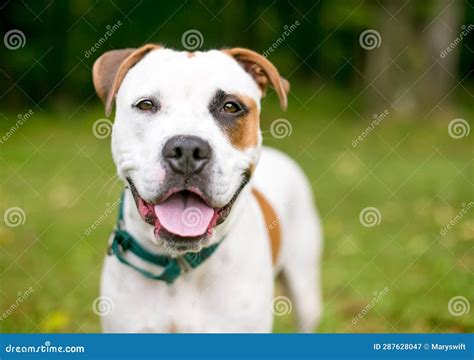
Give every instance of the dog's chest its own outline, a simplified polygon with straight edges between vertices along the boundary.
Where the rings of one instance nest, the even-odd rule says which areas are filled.
[[[225,249],[219,249],[224,250],[200,267],[181,277],[172,285],[147,279],[140,274],[123,266],[114,258],[107,257],[104,269],[102,287],[102,295],[112,299],[114,306],[113,313],[102,317],[103,328],[107,332],[180,332],[227,332],[270,331],[272,324],[272,317],[270,305],[273,289],[272,274],[269,267],[258,267],[240,268],[224,255]]]
[[[233,230],[225,239],[214,254],[197,268],[178,278],[172,286],[164,282],[148,279],[141,274],[119,262],[117,258],[108,256],[105,261],[102,277],[101,295],[110,298],[114,304],[114,311],[102,317],[103,330],[107,332],[264,332],[271,331],[272,324],[273,270],[265,226],[257,202],[247,202],[247,211],[243,211]]]
[[[219,315],[227,311],[221,304],[223,299],[219,299],[219,292],[210,292],[209,288],[192,282],[186,277],[185,277],[172,286],[161,283],[141,287],[139,292],[143,295],[139,297],[135,296],[126,297],[122,300],[128,304],[134,303],[137,308],[137,312],[132,312],[127,315],[128,328],[135,328],[134,332],[164,332],[168,333],[197,332],[205,331],[201,325],[221,327]]]

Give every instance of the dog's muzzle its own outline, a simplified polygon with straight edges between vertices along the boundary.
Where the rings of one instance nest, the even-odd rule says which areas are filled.
[[[162,159],[163,165],[166,170],[166,176],[160,187],[160,193],[151,199],[144,200],[130,177],[127,179],[141,217],[148,223],[154,226],[155,237],[174,242],[185,240],[200,240],[211,236],[214,228],[225,220],[229,214],[232,206],[240,192],[247,183],[250,176],[250,171],[245,171],[242,175],[242,183],[227,204],[217,203],[209,187],[211,175],[212,149],[208,142],[196,136],[177,136],[168,139],[162,149]]]

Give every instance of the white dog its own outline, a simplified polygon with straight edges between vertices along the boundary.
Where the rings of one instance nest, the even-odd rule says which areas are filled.
[[[252,51],[240,48],[193,53],[176,51],[149,44],[137,49],[107,51],[94,63],[93,76],[95,88],[109,115],[115,102],[116,114],[112,137],[112,151],[119,175],[126,185],[118,227],[113,234],[103,270],[101,285],[101,298],[113,302],[113,309],[102,316],[102,327],[104,332],[272,332],[273,314],[281,307],[293,308],[300,332],[314,331],[321,312],[319,261],[322,238],[310,187],[303,173],[293,160],[278,151],[263,147],[259,125],[260,101],[268,85],[272,85],[279,97],[282,108],[286,108],[289,85],[267,59]],[[291,298],[274,296],[274,277],[280,273]]]

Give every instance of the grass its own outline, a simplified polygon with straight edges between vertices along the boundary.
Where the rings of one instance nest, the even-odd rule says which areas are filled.
[[[427,121],[401,117],[395,110],[357,147],[350,144],[371,123],[371,114],[365,115],[355,107],[346,108],[351,96],[326,89],[312,99],[313,91],[296,88],[287,113],[279,113],[274,97],[265,101],[262,128],[266,144],[285,150],[299,162],[311,180],[324,226],[325,246],[322,267],[324,299],[324,312],[320,332],[473,332],[474,318],[468,314],[453,316],[448,310],[448,301],[455,296],[462,296],[472,303],[474,292],[472,284],[474,220],[469,212],[442,237],[440,230],[461,211],[462,205],[473,201],[473,135],[455,140],[447,134],[448,121],[456,117],[472,118],[472,113],[434,115]],[[37,112],[0,147],[0,216],[11,207],[21,207],[26,215],[24,224],[13,229],[0,222],[0,315],[21,297],[26,298],[0,324],[1,332],[100,332],[99,320],[92,310],[92,302],[98,296],[100,272],[109,234],[115,222],[115,214],[108,216],[89,237],[84,232],[119,196],[122,187],[115,180],[115,169],[111,159],[109,139],[97,139],[91,132],[93,121],[104,116],[101,109],[93,108],[86,112],[73,114],[63,111]],[[270,137],[270,120],[283,116],[293,124],[292,135],[280,140]],[[376,207],[381,213],[381,223],[372,227],[363,227],[358,216],[365,207]],[[290,315],[275,318],[275,332],[294,332]],[[389,289],[360,320],[352,321],[385,287]],[[16,113],[0,125],[2,135],[16,122]],[[34,291],[25,297],[25,293],[30,286]],[[374,109],[379,114],[385,109]]]

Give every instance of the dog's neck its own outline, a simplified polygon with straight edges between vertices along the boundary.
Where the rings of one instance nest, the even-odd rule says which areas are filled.
[[[122,205],[124,210],[124,228],[147,250],[156,254],[167,255],[177,255],[170,252],[163,241],[156,241],[154,233],[154,227],[144,221],[138,212],[134,199],[129,189],[126,188]],[[238,218],[241,211],[243,211],[248,198],[251,194],[251,184],[247,184],[247,186],[242,190],[234,204],[232,209],[228,217],[223,223],[215,227],[213,234],[207,246],[220,242],[229,232],[230,229]]]

